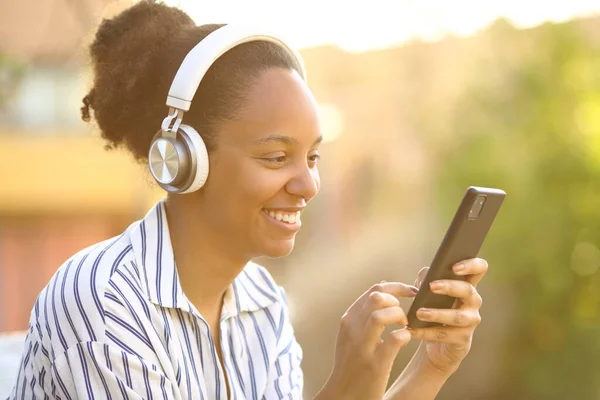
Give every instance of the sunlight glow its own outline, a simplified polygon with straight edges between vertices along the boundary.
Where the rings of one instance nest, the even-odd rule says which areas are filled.
[[[531,27],[547,21],[559,22],[578,17],[600,14],[600,0],[580,0],[536,2],[517,0],[507,0],[500,2],[469,0],[372,0],[366,2],[335,0],[305,0],[300,3],[287,0],[258,0],[251,2],[240,0],[223,0],[206,2],[197,0],[164,0],[167,4],[176,5],[187,11],[197,24],[241,22],[266,25],[286,35],[295,46],[302,48],[328,44],[334,44],[346,50],[356,52],[402,44],[413,39],[438,40],[447,34],[466,36],[474,34],[499,17],[504,17],[520,28]]]

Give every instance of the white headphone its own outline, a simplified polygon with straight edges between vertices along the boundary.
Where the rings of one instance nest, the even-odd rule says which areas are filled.
[[[198,190],[205,184],[209,171],[209,161],[206,146],[198,132],[191,126],[182,124],[183,114],[187,111],[203,77],[212,64],[222,55],[237,45],[253,41],[266,41],[278,45],[297,61],[302,78],[306,81],[306,74],[303,62],[299,53],[288,45],[281,37],[265,30],[244,26],[226,25],[209,34],[188,53],[179,68],[170,88],[166,103],[169,108],[168,116],[163,120],[161,128],[152,140],[148,157],[149,168],[154,178],[161,187],[170,193],[190,193]]]

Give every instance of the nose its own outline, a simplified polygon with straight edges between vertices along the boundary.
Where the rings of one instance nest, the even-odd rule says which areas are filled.
[[[309,201],[316,196],[320,188],[320,177],[317,167],[311,168],[307,165],[303,165],[295,169],[295,173],[291,179],[288,182],[285,189],[289,193],[293,195],[303,197],[307,203]]]

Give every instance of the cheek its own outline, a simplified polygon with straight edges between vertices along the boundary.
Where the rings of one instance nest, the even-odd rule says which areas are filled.
[[[215,181],[218,181],[216,193],[217,200],[223,205],[227,204],[228,211],[238,216],[243,212],[254,211],[259,210],[268,204],[273,197],[284,188],[286,180],[285,176],[281,171],[264,168],[252,162],[248,162],[229,166],[229,168],[218,171],[215,175]]]

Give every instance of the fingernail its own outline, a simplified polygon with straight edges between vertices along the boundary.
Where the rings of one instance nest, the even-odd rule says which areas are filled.
[[[417,316],[420,318],[427,318],[431,316],[431,311],[427,309],[423,308],[422,308],[417,311]]]
[[[416,294],[420,291],[419,290],[417,287],[413,286],[409,286],[409,289],[415,294]]]
[[[465,269],[465,265],[462,263],[458,264],[453,267],[454,272],[458,273],[464,271]]]
[[[430,285],[431,290],[435,292],[437,291],[441,291],[445,285],[441,282],[435,281],[437,282],[431,282]]]

